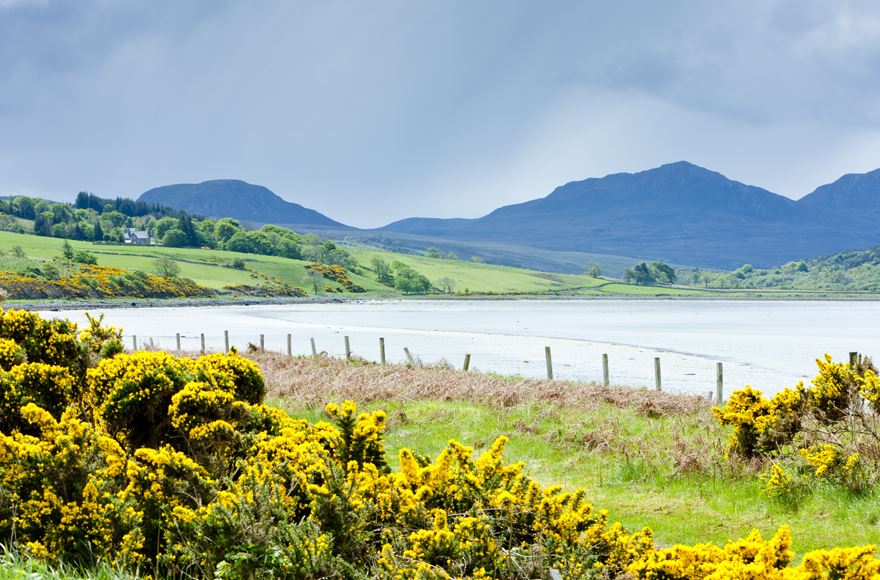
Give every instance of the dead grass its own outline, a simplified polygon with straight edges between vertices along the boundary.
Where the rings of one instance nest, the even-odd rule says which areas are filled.
[[[364,403],[376,401],[396,401],[405,402],[421,400],[467,401],[499,407],[511,407],[531,402],[550,403],[563,407],[590,408],[604,404],[631,409],[647,417],[694,415],[707,410],[709,403],[704,397],[663,393],[651,390],[558,380],[553,381],[505,377],[457,370],[444,366],[379,365],[359,360],[347,361],[324,356],[291,358],[277,353],[248,353],[262,370],[270,396],[291,398],[306,404],[322,406],[329,400],[349,399]]]

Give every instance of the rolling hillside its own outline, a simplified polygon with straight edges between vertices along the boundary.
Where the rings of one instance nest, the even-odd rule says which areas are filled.
[[[168,185],[152,189],[139,196],[138,201],[175,208],[193,214],[216,218],[229,217],[260,224],[269,223],[295,228],[304,226],[346,228],[343,224],[335,221],[314,210],[306,208],[298,204],[286,201],[265,187],[238,180],[225,179],[208,181],[197,184],[182,184]]]
[[[350,277],[354,283],[365,288],[366,294],[349,295],[356,297],[395,297],[401,295],[398,291],[380,284],[370,268],[370,262],[373,257],[380,257],[388,262],[401,261],[414,268],[434,282],[443,277],[452,278],[456,291],[467,291],[478,294],[514,294],[556,292],[605,293],[601,288],[607,281],[580,275],[557,274],[510,267],[401,254],[359,247],[347,247],[361,265],[360,273],[351,272]],[[243,284],[254,285],[264,282],[264,275],[311,291],[311,284],[305,267],[309,262],[274,256],[267,256],[207,249],[100,245],[89,242],[69,241],[75,250],[85,250],[96,256],[100,265],[151,272],[155,269],[155,259],[165,255],[176,261],[181,269],[180,275],[192,279],[199,284],[217,290],[227,286]],[[15,246],[20,246],[28,257],[46,259],[58,256],[64,240],[31,235],[0,232],[0,249],[8,250]],[[243,260],[246,269],[237,269],[229,266],[237,259]],[[682,292],[675,289],[655,289],[655,292],[674,294]],[[632,287],[632,292],[641,292],[643,288]]]

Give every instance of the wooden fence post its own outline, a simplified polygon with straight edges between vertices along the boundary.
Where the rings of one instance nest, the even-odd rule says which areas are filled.
[[[317,353],[315,341],[314,337],[311,337],[310,340],[312,355],[313,356],[317,356]]]
[[[230,349],[229,338],[229,332],[228,330],[224,330],[224,343],[225,353],[229,353]]]
[[[385,366],[386,363],[385,341],[384,337],[379,337],[380,363]]]
[[[547,379],[549,380],[553,380],[552,358],[551,353],[551,349],[549,346],[545,346],[545,356]]]
[[[176,333],[176,349],[179,354],[181,351],[181,337],[180,332]]]
[[[260,334],[259,341],[259,349],[261,354],[265,352],[265,339],[264,334]]]
[[[470,353],[466,353],[465,356],[463,365],[463,369],[466,373],[469,369],[471,355]]]
[[[409,347],[404,347],[404,351],[408,361],[411,366],[415,367],[416,365],[414,357],[413,357],[408,348]]]
[[[654,357],[655,382],[655,386],[657,391],[662,391],[661,370],[660,361],[660,357]]]
[[[346,360],[350,360],[352,358],[351,357],[350,339],[348,335],[344,336],[345,354]]]
[[[205,355],[206,349],[205,341],[205,337],[204,333],[201,333],[200,336],[201,348],[200,353]]]
[[[609,362],[608,358],[608,354],[602,354],[603,378],[603,383],[604,387],[608,387],[610,383]]]
[[[287,353],[288,357],[292,357],[292,336],[289,332],[287,335]]]
[[[850,366],[854,368],[854,367],[858,366],[858,353],[856,352],[850,352],[849,354]]]
[[[132,335],[132,342],[133,350],[137,351],[137,337],[136,335]]]
[[[715,398],[717,406],[723,404],[723,366],[722,362],[716,362],[716,389]]]

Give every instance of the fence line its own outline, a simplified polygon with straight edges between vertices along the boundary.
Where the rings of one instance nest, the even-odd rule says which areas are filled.
[[[724,402],[723,367],[722,362],[716,362],[716,383],[714,392],[708,391],[708,398],[717,402]],[[611,385],[610,376],[610,362],[608,353],[602,353],[601,358],[601,380],[603,385],[607,387]],[[553,358],[550,346],[545,346],[544,353],[547,380],[554,380]],[[662,391],[661,357],[654,357],[654,386],[657,391]],[[133,334],[131,338],[132,349],[137,350],[141,348],[154,346],[151,338],[139,341],[138,336]],[[344,335],[344,356],[346,360],[351,360],[354,356],[350,336]],[[385,337],[379,337],[379,364],[387,364]],[[416,358],[408,347],[403,347],[406,363],[413,367],[422,364]],[[293,356],[293,334],[286,333],[286,352],[287,356]],[[174,334],[176,352],[183,352],[182,343],[185,336],[178,332]],[[229,352],[231,348],[229,330],[223,330],[223,344],[225,352]],[[199,333],[200,354],[208,352],[205,333]],[[472,353],[465,353],[463,361],[462,370],[468,372],[470,368],[472,357]],[[318,356],[317,344],[314,337],[310,337],[309,342],[312,356]],[[259,334],[259,352],[266,353],[265,340],[265,334]]]

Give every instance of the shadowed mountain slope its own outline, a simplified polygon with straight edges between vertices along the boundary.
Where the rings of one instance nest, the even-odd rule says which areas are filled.
[[[176,184],[154,188],[142,194],[137,200],[145,202],[159,204],[195,214],[218,218],[227,217],[257,223],[270,223],[289,226],[347,227],[316,211],[285,200],[267,188],[238,180],[213,180],[195,184]]]

